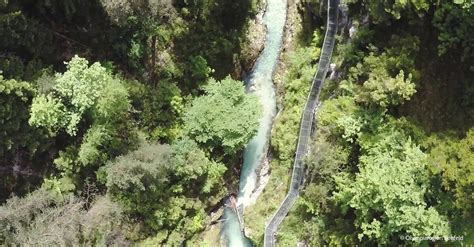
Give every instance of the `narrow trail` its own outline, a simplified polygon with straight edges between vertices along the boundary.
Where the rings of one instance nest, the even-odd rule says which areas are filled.
[[[335,38],[338,26],[339,0],[328,0],[328,7],[327,26],[323,45],[317,72],[313,78],[311,88],[304,109],[301,120],[297,147],[294,162],[290,187],[288,193],[278,209],[266,226],[264,238],[264,246],[267,247],[275,246],[275,237],[277,230],[298,197],[300,188],[303,184],[304,170],[303,160],[308,151],[308,146],[311,134],[313,130],[313,124],[316,107],[319,101],[319,95],[327,73],[335,42]]]

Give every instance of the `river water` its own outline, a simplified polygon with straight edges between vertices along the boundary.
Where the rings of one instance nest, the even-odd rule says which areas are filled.
[[[267,152],[273,119],[276,113],[276,108],[275,91],[273,81],[273,76],[281,49],[284,27],[286,20],[287,0],[267,0],[266,11],[263,20],[264,25],[267,27],[267,31],[264,50],[260,55],[250,75],[246,80],[247,88],[254,88],[257,95],[263,108],[263,114],[257,134],[247,145],[244,154],[244,161],[242,166],[237,203],[240,207],[245,208],[251,201],[251,195],[256,186],[257,176],[256,172]],[[250,241],[241,233],[238,220],[236,215],[233,211],[226,208],[224,214],[225,222],[223,232],[224,236],[227,240],[228,246],[233,247],[251,246]]]

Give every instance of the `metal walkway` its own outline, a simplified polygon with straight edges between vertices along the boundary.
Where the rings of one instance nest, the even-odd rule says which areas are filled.
[[[300,188],[303,182],[304,170],[303,160],[308,151],[308,145],[312,131],[315,109],[319,101],[319,95],[327,73],[335,42],[335,38],[338,26],[339,0],[328,0],[328,7],[327,26],[323,45],[317,72],[313,78],[311,87],[301,119],[298,141],[293,168],[290,188],[285,198],[275,213],[266,226],[264,238],[264,247],[270,247],[275,246],[275,235],[279,226],[286,216],[298,196]]]

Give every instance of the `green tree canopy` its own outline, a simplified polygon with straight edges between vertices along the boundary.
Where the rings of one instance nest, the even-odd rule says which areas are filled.
[[[408,234],[412,236],[447,236],[450,231],[448,223],[445,217],[441,216],[433,206],[426,203],[424,197],[428,187],[428,176],[426,164],[426,155],[406,136],[392,127],[381,128],[375,138],[361,138],[362,154],[359,158],[359,171],[355,176],[348,173],[342,173],[336,177],[337,190],[334,194],[334,199],[345,211],[351,208],[355,210],[356,216],[355,224],[359,231],[359,240],[369,239],[381,244],[386,243],[396,234]]]
[[[350,0],[346,2],[351,4],[355,3],[359,3],[367,9],[367,11],[376,23],[386,21],[392,19],[401,19],[402,13],[406,13],[410,11],[420,16],[422,16],[428,11],[430,6],[430,2],[426,0],[365,0],[361,1],[355,0]]]
[[[358,64],[354,67],[350,68],[350,75],[348,81],[343,82],[343,85],[350,90],[354,92],[357,99],[360,102],[378,105],[382,107],[387,107],[391,105],[398,105],[409,99],[416,92],[415,85],[413,81],[412,74],[406,72],[399,68],[401,63],[396,60],[400,57],[393,57],[384,52],[378,56],[372,53],[368,56],[364,57],[363,62]],[[357,83],[362,80],[362,86],[355,86],[351,83]],[[345,85],[347,82],[350,86],[348,87]]]
[[[151,140],[156,140],[170,142],[179,136],[181,128],[181,118],[183,114],[183,99],[181,96],[181,91],[177,85],[173,83],[160,83],[155,87],[143,84],[137,81],[128,81],[127,86],[130,95],[131,103],[135,111],[132,112],[133,118],[144,131]]]
[[[98,63],[94,63],[89,68],[89,63],[86,59],[75,56],[71,61],[66,63],[67,67],[67,71],[62,74],[57,74],[54,82],[53,91],[47,95],[39,95],[34,101],[31,109],[32,113],[30,123],[35,126],[44,126],[50,129],[53,134],[64,129],[70,136],[76,136],[78,129],[78,125],[87,113],[98,118],[120,118],[120,113],[127,112],[129,105],[128,95],[126,90],[117,79],[112,76],[107,70]]]
[[[193,181],[195,188],[202,188],[202,192],[209,193],[211,189],[223,182],[221,177],[226,170],[225,165],[211,160],[210,161],[205,152],[200,149],[197,143],[192,140],[185,137],[172,145],[172,157],[171,161],[173,173],[184,181],[184,186]]]
[[[241,148],[256,134],[261,114],[261,107],[257,97],[255,95],[247,94],[246,95],[243,84],[228,77],[220,82],[213,79],[209,80],[208,84],[204,88],[205,95],[204,95],[193,100],[192,105],[187,111],[184,118],[185,126],[185,132],[193,139],[197,142],[204,145],[210,150],[217,147],[221,147],[227,153],[234,153]]]
[[[454,195],[454,206],[467,214],[472,213],[472,204],[474,193],[474,154],[473,150],[474,144],[474,130],[472,129],[466,133],[465,139],[457,140],[455,138],[445,137],[434,135],[427,139],[424,144],[429,150],[428,162],[431,173],[436,176],[441,176],[442,186],[445,190]]]
[[[43,145],[47,143],[44,139],[46,132],[40,129],[32,127],[28,125],[29,113],[29,106],[36,92],[32,86],[27,82],[12,80],[5,80],[0,73],[0,159],[8,157],[8,154],[12,155],[21,148],[24,148],[28,150],[30,154],[34,154],[39,149],[44,149],[40,145],[40,141],[45,141],[41,144]]]
[[[158,202],[164,197],[168,191],[167,184],[168,176],[167,172],[170,156],[170,149],[168,145],[146,145],[124,156],[119,156],[114,163],[110,163],[105,167],[106,175],[106,184],[109,193],[119,200],[127,209],[131,209],[147,217],[149,221],[153,221],[153,209],[157,206],[149,207]],[[149,194],[154,196],[147,196]]]
[[[177,245],[203,228],[207,220],[206,211],[222,194],[222,176],[227,168],[222,164],[209,160],[206,155],[195,142],[189,139],[181,139],[171,146],[158,144],[145,144],[135,151],[119,157],[105,167],[106,185],[110,195],[124,205],[126,209],[132,216],[144,219],[148,230],[157,235],[154,240],[159,244]]]
[[[52,191],[41,188],[33,192],[22,198],[14,197],[8,200],[4,205],[0,206],[0,242],[16,245],[46,246],[80,245],[96,245],[117,244],[124,240],[122,234],[120,227],[123,217],[121,206],[111,201],[108,197],[100,196],[96,198],[90,207],[86,209],[84,200],[76,197],[61,197]]]
[[[455,52],[454,50],[459,49],[462,53],[461,60],[470,59],[471,61],[474,57],[474,52],[472,48],[474,45],[474,35],[471,30],[474,28],[474,6],[472,2],[465,1],[464,8],[459,4],[444,2],[439,6],[436,9],[433,20],[433,25],[438,29],[439,33],[438,38],[439,42],[438,49],[438,54],[443,55],[449,53]],[[463,2],[461,1],[453,1],[456,2]]]
[[[79,147],[73,145],[60,152],[60,156],[54,163],[63,171],[72,172],[79,168],[75,164],[82,166],[94,164],[102,164],[109,158],[117,155],[130,148],[134,141],[134,134],[128,121],[129,117],[130,102],[127,90],[120,80],[114,76],[98,63],[90,65],[86,59],[75,56],[67,65],[67,71],[56,75],[51,90],[34,98],[31,108],[30,125],[48,128],[52,136],[65,132],[72,137],[80,134],[82,141]]]

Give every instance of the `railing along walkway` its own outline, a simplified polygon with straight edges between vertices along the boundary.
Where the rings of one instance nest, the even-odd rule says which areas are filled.
[[[338,24],[339,0],[328,0],[328,9],[327,26],[322,51],[319,62],[317,72],[313,78],[311,88],[304,109],[301,120],[297,147],[295,156],[290,188],[285,198],[276,212],[266,226],[264,238],[264,246],[267,247],[275,246],[275,239],[274,237],[279,226],[285,218],[296,199],[303,181],[304,169],[303,160],[308,151],[308,146],[312,130],[315,110],[319,100],[319,95],[327,73],[335,42],[335,37],[337,32]]]

